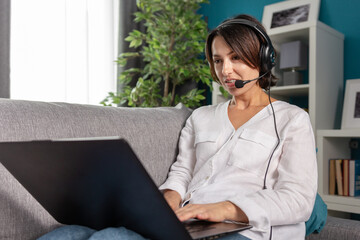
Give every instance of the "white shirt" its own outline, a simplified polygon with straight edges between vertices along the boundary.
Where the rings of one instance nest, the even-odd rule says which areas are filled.
[[[280,143],[273,155],[269,168],[266,180],[267,189],[263,190],[264,177],[269,159],[277,142],[271,105],[267,106],[236,130],[228,118],[229,101],[215,106],[206,106],[196,109],[189,118],[181,133],[179,144],[179,153],[176,161],[172,166],[167,180],[159,190],[170,189],[177,191],[181,196],[184,203],[188,202],[197,204],[230,201],[241,209],[247,216],[253,228],[241,232],[241,234],[252,239],[270,239],[270,226],[272,226],[272,239],[305,239],[305,226],[304,222],[308,220],[311,214],[317,191],[317,169],[315,143],[314,136],[308,114],[300,108],[281,101],[275,101],[273,105],[275,112],[277,129],[280,137]]]

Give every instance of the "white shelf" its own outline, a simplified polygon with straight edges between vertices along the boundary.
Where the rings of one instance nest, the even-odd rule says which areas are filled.
[[[337,129],[339,130],[318,130],[317,133],[318,161],[319,178],[318,179],[318,190],[323,199],[326,203],[329,210],[333,210],[343,212],[356,213],[360,214],[360,197],[339,196],[335,195],[329,195],[329,159],[339,158],[340,159],[351,159],[351,153],[349,143],[351,138],[360,138],[360,129],[347,129],[343,130]]]
[[[309,84],[298,84],[300,85],[281,86],[276,86],[272,88],[271,89],[271,95],[276,98],[276,96],[286,97],[303,96],[308,96],[309,92]]]
[[[316,22],[306,22],[297,24],[289,25],[283,27],[271,29],[268,31],[268,35],[271,36],[272,41],[280,43],[295,40],[308,41],[309,37],[309,29],[315,27],[322,30],[327,32],[327,33],[337,37],[338,38],[344,39],[344,35],[341,33],[323,23],[319,21],[314,21]]]
[[[344,212],[355,213],[360,214],[360,198],[356,197],[348,197],[340,196],[326,195],[322,194],[321,196],[327,205],[328,209],[331,210]]]
[[[317,136],[322,137],[347,137],[349,138],[360,137],[360,129],[332,129],[330,130],[318,130],[317,132]]]
[[[269,35],[278,54],[278,62],[281,57],[280,47],[282,43],[298,40],[302,41],[309,48],[308,61],[308,84],[293,86],[280,86],[278,92],[273,91],[274,97],[278,96],[279,99],[286,100],[292,97],[307,96],[308,108],[311,122],[314,130],[323,129],[331,129],[337,127],[335,119],[339,111],[337,108],[339,100],[342,100],[343,78],[343,47],[344,35],[320,22],[311,22],[309,23],[297,24],[270,30]],[[277,63],[273,71],[279,79],[279,82],[282,82],[283,72]]]

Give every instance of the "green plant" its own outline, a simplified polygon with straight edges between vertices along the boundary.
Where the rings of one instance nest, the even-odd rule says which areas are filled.
[[[200,6],[201,3],[208,3],[208,0],[137,0],[139,11],[135,13],[135,22],[143,21],[147,31],[144,33],[134,29],[125,40],[130,42],[130,47],[136,49],[136,52],[131,52],[123,53],[118,57],[117,62],[120,66],[126,66],[127,62],[130,58],[141,58],[145,64],[144,68],[131,68],[123,71],[119,78],[119,82],[124,86],[121,92],[115,93],[110,93],[102,102],[103,105],[123,104],[134,107],[138,106],[143,107],[168,106],[173,106],[180,102],[189,107],[195,107],[200,105],[200,101],[205,99],[204,94],[205,90],[195,88],[183,94],[178,93],[177,89],[185,83],[191,81],[202,82],[211,89],[211,77],[209,67],[205,61],[203,56],[207,31],[207,24],[196,11]],[[131,81],[136,80],[135,86],[131,86]]]

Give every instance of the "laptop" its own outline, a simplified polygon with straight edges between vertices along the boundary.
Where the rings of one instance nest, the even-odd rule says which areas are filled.
[[[165,200],[162,195],[126,140],[114,137],[103,139],[72,139],[18,142],[0,142],[0,161],[8,170],[49,213],[60,223],[70,225],[80,225],[99,230],[109,227],[116,227],[123,226],[136,232],[147,238],[163,240],[174,239],[206,239],[251,228],[251,225],[231,222],[216,223],[192,220],[185,223],[180,222]]]

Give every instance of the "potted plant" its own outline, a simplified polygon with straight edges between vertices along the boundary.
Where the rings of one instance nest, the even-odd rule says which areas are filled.
[[[130,42],[130,47],[137,51],[123,53],[118,57],[117,62],[120,66],[126,66],[127,62],[130,58],[141,58],[145,65],[143,68],[130,68],[122,71],[119,78],[119,82],[124,86],[121,92],[115,93],[111,92],[101,103],[105,105],[127,105],[133,107],[144,107],[173,106],[181,102],[189,107],[196,107],[200,105],[201,100],[205,100],[204,89],[193,88],[189,91],[183,92],[178,91],[178,88],[189,82],[202,82],[204,86],[208,86],[211,90],[211,77],[209,67],[204,57],[204,50],[207,33],[207,24],[196,11],[200,6],[201,3],[207,3],[207,0],[138,0],[137,3],[139,11],[135,13],[135,22],[143,21],[146,31],[142,32],[134,29],[125,40]],[[135,79],[136,84],[132,85]]]

